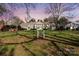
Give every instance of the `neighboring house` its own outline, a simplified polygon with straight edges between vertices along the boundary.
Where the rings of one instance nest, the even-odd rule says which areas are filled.
[[[67,28],[68,28],[72,30],[72,29],[77,30],[75,29],[79,28],[79,22],[72,22],[68,24],[64,27]]]

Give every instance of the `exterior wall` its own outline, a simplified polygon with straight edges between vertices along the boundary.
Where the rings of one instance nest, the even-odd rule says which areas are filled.
[[[42,30],[46,28],[46,29],[50,28],[50,24],[49,23],[45,24],[41,22],[37,22],[33,23],[34,22],[30,23],[27,23],[21,24],[21,27],[25,29],[29,30],[33,29]],[[54,27],[52,23],[52,28],[50,29],[54,30],[55,29],[55,25]]]
[[[55,30],[56,28],[54,24],[55,23],[50,23],[52,24],[49,24],[51,30]]]
[[[70,27],[68,28],[72,29],[70,30],[75,29],[79,27],[79,24],[71,23],[69,24],[64,28]]]
[[[35,24],[35,29],[42,30],[43,30],[44,26],[44,24]]]
[[[52,30],[55,30],[56,28],[57,27],[52,27]]]
[[[27,26],[27,30],[33,29],[34,25],[30,24]]]

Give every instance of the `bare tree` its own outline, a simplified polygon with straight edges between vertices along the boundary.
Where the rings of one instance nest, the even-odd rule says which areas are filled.
[[[64,12],[73,10],[77,7],[74,7],[78,5],[79,4],[74,4],[62,3],[50,3],[49,5],[48,3],[48,8],[46,9],[46,13],[51,14],[53,18],[52,21],[53,19],[56,27],[57,29],[58,26],[58,21],[61,17],[61,16]]]
[[[0,16],[1,16],[4,16],[4,14],[8,11],[8,7],[7,9],[6,4],[2,3],[0,3]],[[3,18],[3,17],[2,18],[2,20],[0,20],[0,29],[2,29],[4,27],[5,23],[4,19]]]
[[[11,20],[11,24],[10,25],[14,27],[14,30],[12,31],[15,31],[17,35],[17,31],[18,32],[21,22],[22,23],[24,22],[19,18],[20,17],[14,16],[12,22]],[[20,29],[21,29],[21,28],[20,27]]]
[[[66,25],[70,22],[69,21],[66,17],[62,17],[58,20],[59,30],[64,30]]]
[[[8,10],[6,8],[5,6],[6,5],[1,3],[0,6],[0,15],[1,15]]]
[[[26,9],[27,19],[29,20],[31,18],[30,13],[31,8],[35,8],[37,6],[35,4],[31,3],[24,3],[24,5]]]
[[[14,16],[13,19],[13,26],[14,24],[17,28],[18,30],[18,26],[22,23],[24,22],[19,18],[20,17]]]
[[[11,10],[13,12],[19,8],[21,7],[25,8],[27,17],[28,21],[30,17],[31,19],[30,12],[31,8],[35,8],[35,4],[31,3],[22,3],[16,4],[18,3],[10,3],[8,4],[9,6],[9,10]]]
[[[0,30],[2,30],[4,26],[4,20],[0,20]]]
[[[0,7],[1,10],[0,11],[1,12],[2,18],[5,21],[5,25],[7,25],[7,22],[12,19],[11,18],[13,17],[13,11],[12,11],[12,7],[10,6],[10,4],[7,3],[1,3],[0,6],[2,6],[2,7]],[[3,7],[3,9],[2,8]],[[10,7],[11,7],[11,8]],[[2,10],[2,11],[1,11]]]

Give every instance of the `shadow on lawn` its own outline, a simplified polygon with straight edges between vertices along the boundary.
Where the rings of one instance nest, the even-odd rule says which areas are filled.
[[[0,38],[10,37],[15,36],[16,36],[16,34],[12,34],[10,35],[0,36]]]
[[[23,45],[24,43],[28,43],[36,40],[36,38],[35,38],[31,40],[18,43],[1,43],[0,46],[2,46],[6,45],[4,46],[9,45],[14,45],[21,44],[22,46],[25,50],[26,51],[27,50],[34,56],[36,55],[30,50]],[[0,55],[3,55],[1,56],[5,55],[5,53],[7,49],[6,47],[5,49],[4,49],[0,51]],[[13,56],[14,54],[14,52],[15,48],[12,48],[9,54],[9,56]],[[27,37],[27,36],[26,35],[26,37]]]
[[[68,44],[69,45],[77,46],[78,47],[79,46],[79,42],[77,42],[77,40],[67,39],[67,38],[60,37],[55,35],[55,37],[49,37],[50,39],[42,38],[40,37],[40,38],[38,38],[39,39],[41,38],[41,40],[47,40],[47,41],[50,41],[53,44],[53,46],[55,46],[56,49],[57,49],[57,51],[61,52],[61,55],[68,56],[68,53],[65,53],[64,50],[61,49],[55,42],[62,43],[62,44]],[[36,56],[32,51],[23,45],[25,43],[28,43],[37,40],[37,38],[35,37],[32,38],[32,37],[29,37],[25,35],[23,35],[18,33],[17,34],[14,34],[14,35],[20,35],[20,36],[23,36],[27,38],[32,39],[32,40],[21,42],[20,43],[2,43],[0,44],[1,46],[4,46],[4,45],[17,45],[17,44],[21,44],[22,46],[25,49],[26,52],[28,50],[33,56]],[[7,48],[4,48],[4,49],[0,50],[0,55],[5,55],[5,52],[7,51]],[[14,55],[14,50],[15,50],[15,48],[12,48],[9,55],[12,56]],[[13,36],[13,35],[8,35],[3,37],[7,37],[7,36]],[[63,39],[66,39],[66,40],[63,40]],[[58,53],[57,55],[59,55]],[[56,37],[58,37],[56,38]],[[53,39],[51,40],[51,39]],[[3,51],[3,50],[5,50]],[[75,55],[77,55],[75,54]],[[60,39],[59,38],[60,38]]]
[[[14,52],[15,48],[12,48],[10,52],[9,51],[9,56],[14,56]]]
[[[6,51],[7,53],[8,49],[7,47],[1,47],[0,50],[0,56],[6,56]]]
[[[78,38],[76,38],[72,36],[73,39],[70,38],[60,37],[62,36],[53,35],[56,37],[64,39],[71,41],[78,43],[79,43],[79,42]],[[76,40],[72,40],[74,39],[78,39]]]
[[[66,38],[62,38],[62,37],[55,36],[55,37],[48,37],[48,36],[46,36],[47,37],[50,38],[50,39],[46,39],[46,40],[52,41],[53,40],[54,41],[60,43],[76,46],[78,47],[79,46],[79,42],[76,42],[76,40],[73,41],[73,40],[71,40]],[[62,40],[65,39],[65,40]],[[52,40],[51,39],[52,39]]]
[[[30,37],[31,40],[18,43],[5,43],[1,42],[0,45],[0,46],[9,45],[14,45],[27,43],[37,40],[36,36],[35,38],[31,39]],[[27,35],[26,38],[29,38]],[[24,36],[24,35],[23,34],[23,36]]]
[[[58,52],[57,55],[62,56],[79,56],[78,54],[75,54],[74,48],[70,47],[71,48],[63,48],[56,44],[57,43],[52,41],[53,46],[54,45]]]
[[[57,55],[62,55],[67,56],[66,52],[65,54],[64,52],[56,43],[52,41],[51,43],[54,45],[57,50],[58,51],[62,54],[57,53]]]
[[[57,41],[44,38],[40,40],[45,40],[50,41],[57,50],[56,55],[61,56],[78,56],[78,54],[70,53],[72,52],[71,49],[69,49],[67,48],[69,50],[71,51],[66,51],[66,48],[63,48],[61,47],[57,44],[56,43],[56,42],[59,43],[71,45],[75,45],[73,43],[65,42]],[[57,52],[58,52],[58,53],[57,54]]]
[[[33,56],[35,56],[37,55],[25,46],[22,44],[22,48],[23,47],[25,51],[29,51]]]

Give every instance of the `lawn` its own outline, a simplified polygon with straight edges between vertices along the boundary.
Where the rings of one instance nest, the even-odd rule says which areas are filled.
[[[47,35],[45,36],[54,36],[63,38],[75,40],[79,40],[79,33],[78,35],[79,32],[77,31],[52,31],[46,30],[45,34]],[[76,35],[76,33],[77,33],[77,34]]]
[[[8,32],[10,31],[4,32],[0,32],[0,55],[7,55],[14,56],[12,55],[21,56],[19,55],[28,56],[26,55],[30,56],[32,55],[37,56],[41,56],[56,55],[79,55],[79,46],[78,48],[79,44],[78,45],[79,41],[79,32],[77,31],[70,31],[64,30],[66,31],[56,31],[48,30],[44,30],[45,32],[45,38],[32,39],[38,34],[36,34],[36,30],[32,30],[26,31],[28,30],[23,30],[21,31],[16,32],[18,33],[14,32]],[[67,49],[68,51],[65,50]]]

